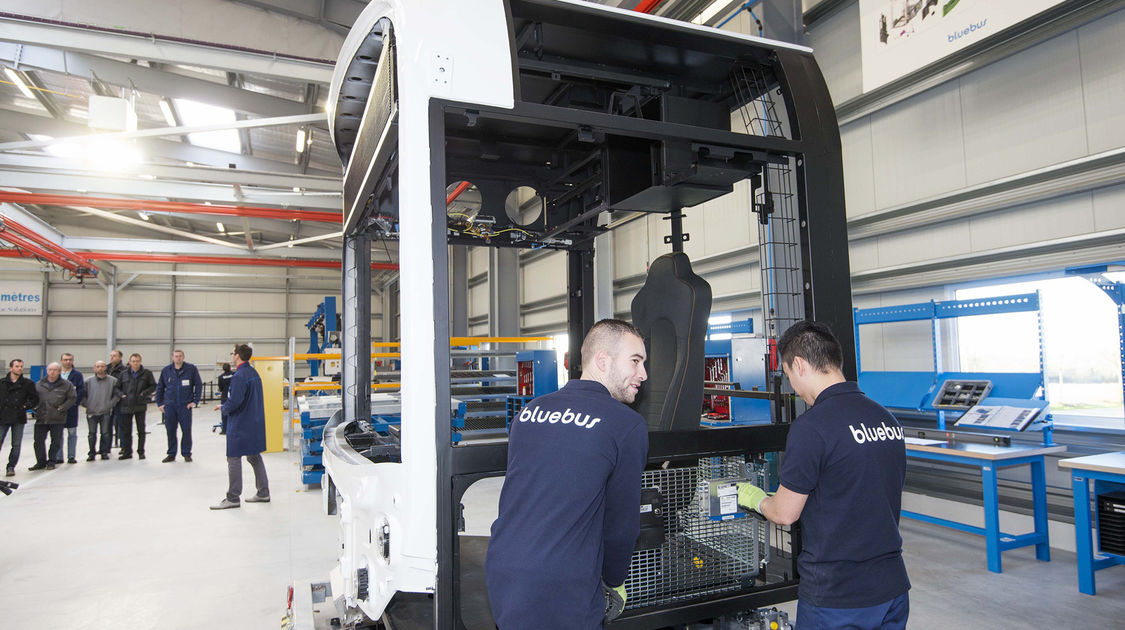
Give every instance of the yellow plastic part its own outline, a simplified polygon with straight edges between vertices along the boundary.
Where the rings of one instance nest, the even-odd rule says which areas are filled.
[[[266,431],[266,452],[279,452],[283,450],[283,383],[287,359],[259,361],[255,367],[259,374],[262,384]]]

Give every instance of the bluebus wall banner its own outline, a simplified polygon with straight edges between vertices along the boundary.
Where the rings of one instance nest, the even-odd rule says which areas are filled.
[[[42,283],[38,281],[0,281],[0,315],[42,315],[43,290]]]
[[[1058,4],[1065,0],[859,0],[863,90],[867,92],[943,58],[965,47],[976,43]]]

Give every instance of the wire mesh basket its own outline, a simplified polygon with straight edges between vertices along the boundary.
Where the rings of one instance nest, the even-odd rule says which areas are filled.
[[[743,589],[759,576],[769,557],[769,528],[766,522],[754,516],[715,521],[703,510],[702,503],[707,496],[710,480],[744,478],[764,485],[766,472],[764,464],[748,463],[744,457],[709,457],[701,459],[693,466],[646,471],[643,475],[643,488],[658,488],[663,500],[664,542],[658,547],[636,551],[632,558],[626,589],[629,594],[627,610],[690,600]]]

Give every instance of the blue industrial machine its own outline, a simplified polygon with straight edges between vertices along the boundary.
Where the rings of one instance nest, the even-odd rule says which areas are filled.
[[[769,399],[725,395],[715,390],[729,389],[744,392],[767,392],[767,363],[770,350],[768,340],[761,337],[751,337],[753,330],[753,319],[718,324],[711,324],[708,328],[708,338],[705,343],[704,376],[705,386],[704,403],[701,419],[701,426],[714,427],[737,425],[766,424],[770,422],[771,408]]]
[[[937,430],[946,431],[947,414],[954,414],[955,419],[973,407],[1014,407],[1030,409],[1031,422],[1022,423],[1022,428],[987,425],[988,430],[1042,430],[1044,445],[1052,445],[1053,422],[1049,414],[1040,413],[1046,409],[1041,316],[1038,292],[979,299],[939,301],[865,309],[854,309],[855,336],[858,340],[863,325],[918,321],[929,321],[931,325],[931,347],[933,366],[932,371],[864,371],[857,341],[858,386],[870,397],[891,410],[919,413],[936,418]],[[945,371],[942,366],[940,321],[952,318],[1022,312],[1036,313],[1038,333],[1035,341],[1038,345],[1039,369],[1034,372],[973,372]]]
[[[331,347],[339,347],[339,319],[336,309],[336,299],[333,295],[324,298],[306,324],[309,331],[309,342],[308,353],[312,354],[321,353]],[[308,359],[311,376],[320,376],[321,359]]]

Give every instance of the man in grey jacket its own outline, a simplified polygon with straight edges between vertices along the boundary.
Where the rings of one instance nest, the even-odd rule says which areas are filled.
[[[33,434],[36,463],[30,470],[54,469],[54,464],[48,459],[46,444],[48,433],[51,437],[51,452],[60,452],[64,427],[67,420],[68,411],[77,404],[77,394],[75,386],[69,380],[61,378],[61,367],[59,363],[53,362],[47,366],[46,374],[36,385],[39,403],[36,409],[36,421]]]
[[[95,377],[85,381],[86,397],[82,404],[87,408],[88,436],[89,448],[87,462],[94,461],[99,453],[103,460],[108,460],[112,442],[111,425],[114,407],[122,398],[120,386],[116,378],[108,375],[106,362],[98,360],[94,366]],[[98,443],[99,428],[101,436],[100,445]]]

